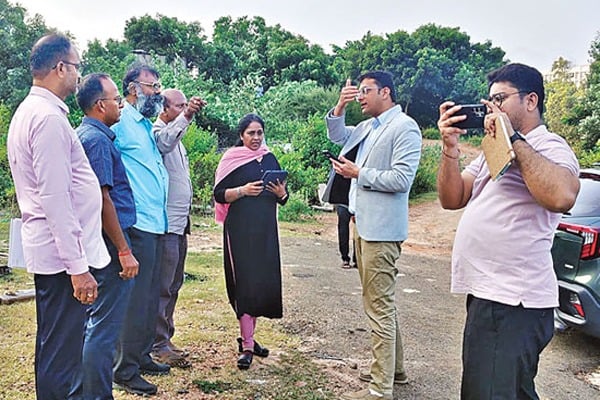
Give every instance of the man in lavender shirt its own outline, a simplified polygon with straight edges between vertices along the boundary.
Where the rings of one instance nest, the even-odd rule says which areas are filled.
[[[92,304],[97,298],[97,283],[89,271],[89,267],[100,269],[106,266],[110,259],[102,238],[101,225],[102,198],[98,182],[78,138],[67,119],[68,108],[64,102],[67,96],[74,93],[79,76],[80,59],[77,50],[64,35],[52,34],[42,38],[33,46],[30,58],[30,69],[33,76],[33,85],[28,95],[15,112],[8,133],[8,156],[22,218],[22,241],[27,270],[35,276],[37,327],[35,359],[36,393],[38,399],[61,400],[69,398],[74,375],[81,367],[81,362],[87,304]]]
[[[544,96],[543,78],[538,70],[522,64],[509,64],[488,74],[489,100],[482,100],[489,110],[485,120],[485,134],[496,134],[496,125],[505,126],[516,156],[513,164],[501,179],[492,181],[484,155],[480,155],[461,172],[458,139],[465,130],[452,126],[466,117],[453,115],[461,108],[450,101],[441,104],[439,124],[443,146],[438,178],[439,199],[443,208],[454,209],[466,207],[456,232],[452,261],[452,292],[467,294],[467,314],[463,342],[463,369],[461,399],[472,400],[513,399],[538,399],[534,382],[538,367],[539,356],[553,336],[553,308],[558,305],[558,288],[550,252],[554,233],[561,215],[572,207],[579,190],[578,172],[579,166],[574,154],[563,138],[547,130],[542,119]]]

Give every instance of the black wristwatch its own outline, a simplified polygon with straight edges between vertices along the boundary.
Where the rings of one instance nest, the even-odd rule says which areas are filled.
[[[510,137],[510,141],[512,145],[515,141],[520,140],[526,141],[525,137],[519,132],[518,131],[514,131],[514,134]]]

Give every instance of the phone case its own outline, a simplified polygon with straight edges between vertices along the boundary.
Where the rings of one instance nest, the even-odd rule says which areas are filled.
[[[484,124],[484,119],[487,112],[486,106],[483,104],[469,104],[461,106],[463,107],[452,116],[467,115],[466,119],[457,123],[453,124],[453,126],[463,129],[468,129],[483,128]]]
[[[261,179],[263,182],[263,186],[265,186],[270,182],[277,183],[277,179],[279,182],[283,182],[287,178],[288,172],[285,170],[268,170],[266,171],[265,171]]]

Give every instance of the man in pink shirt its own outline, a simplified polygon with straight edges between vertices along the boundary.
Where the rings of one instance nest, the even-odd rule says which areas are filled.
[[[33,77],[33,85],[30,92],[17,109],[11,122],[8,135],[8,156],[22,218],[22,242],[27,270],[35,276],[37,328],[35,361],[36,391],[38,399],[61,400],[68,399],[74,375],[80,369],[85,326],[85,314],[87,306],[95,301],[97,294],[97,284],[88,268],[104,268],[110,259],[101,234],[101,218],[102,200],[99,184],[76,134],[67,120],[68,108],[64,102],[65,98],[74,92],[79,78],[80,59],[77,51],[66,36],[53,34],[43,37],[33,46],[30,58],[30,67]]]
[[[437,185],[441,205],[449,210],[466,207],[457,229],[452,258],[452,292],[467,294],[467,314],[463,342],[463,372],[460,399],[465,400],[519,399],[539,399],[535,389],[534,379],[538,369],[539,356],[553,336],[553,308],[558,305],[558,288],[550,252],[554,233],[561,215],[572,207],[579,190],[579,165],[573,152],[562,137],[548,131],[543,122],[544,87],[542,75],[534,68],[521,64],[509,64],[488,74],[489,100],[482,100],[489,110],[485,118],[486,135],[496,135],[496,125],[504,126],[516,155],[515,160],[501,179],[493,181],[483,153],[460,172],[459,136],[467,132],[453,125],[467,117],[455,114],[461,107],[449,101],[441,104],[438,124],[443,145]]]

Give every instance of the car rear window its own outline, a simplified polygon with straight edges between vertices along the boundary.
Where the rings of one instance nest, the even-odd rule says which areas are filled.
[[[582,173],[580,176],[580,181],[581,187],[575,204],[568,214],[574,217],[600,216],[600,175]]]

